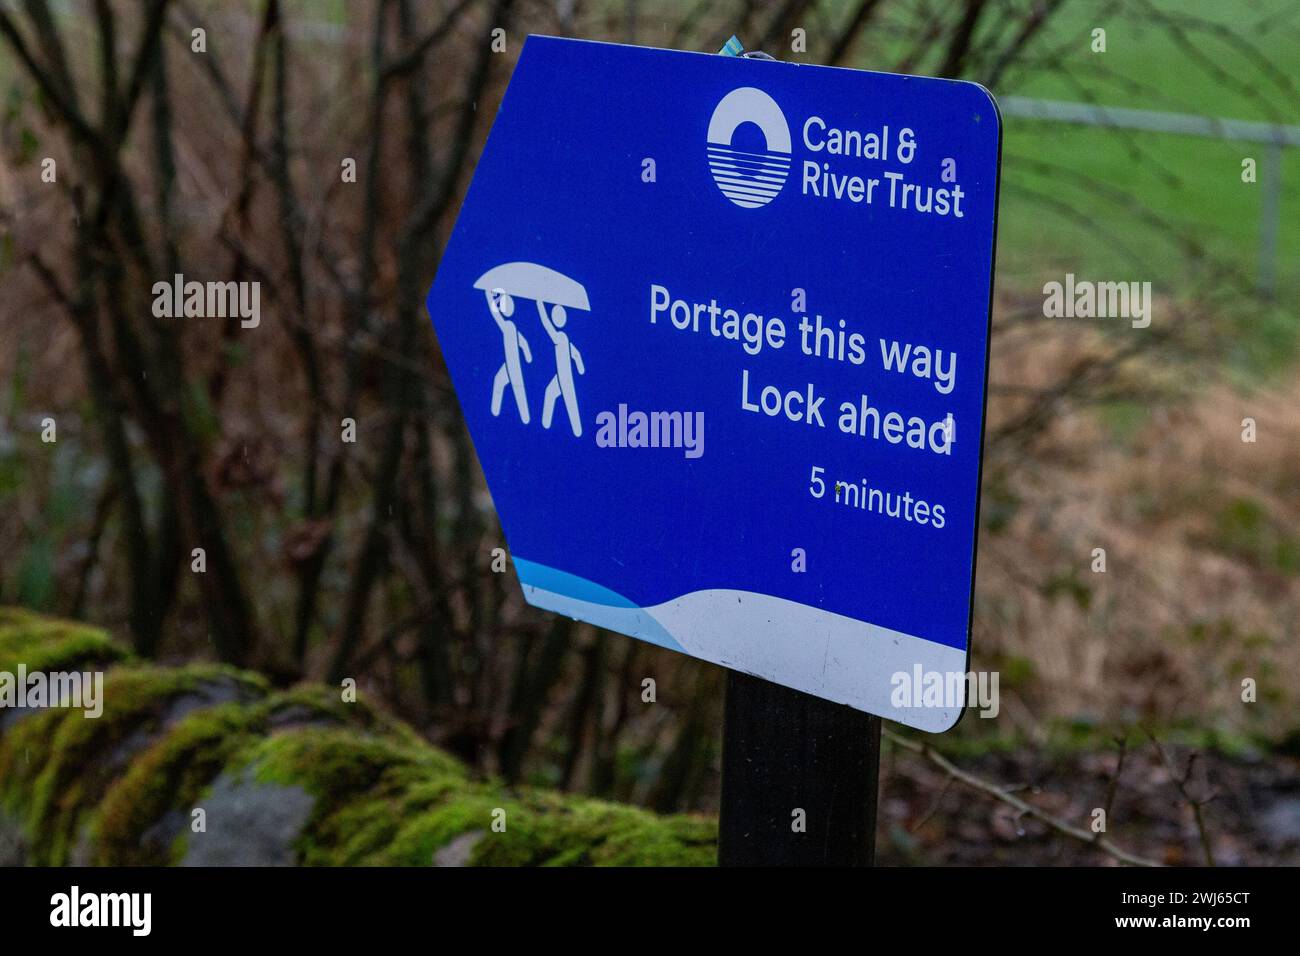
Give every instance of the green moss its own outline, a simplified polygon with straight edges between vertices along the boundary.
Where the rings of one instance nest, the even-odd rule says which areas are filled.
[[[327,802],[372,788],[388,775],[407,776],[420,770],[429,775],[465,776],[463,765],[432,747],[413,747],[401,742],[371,738],[360,738],[336,728],[305,728],[299,732],[266,739],[249,755],[259,781],[301,785]]]
[[[363,702],[344,702],[338,689],[312,683],[275,694],[266,701],[268,722],[274,727],[288,727],[300,724],[326,723],[366,730],[371,736],[387,738],[398,744],[410,746],[428,746],[425,742],[407,725],[375,710]]]
[[[36,777],[48,762],[52,745],[57,736],[59,726],[63,720],[70,718],[72,711],[59,709],[42,711],[26,715],[23,720],[0,736],[0,803],[17,816]]]
[[[335,865],[355,862],[396,829],[389,821],[401,819],[393,813],[409,787],[444,780],[448,786],[467,783],[463,766],[448,756],[426,745],[413,745],[397,739],[362,737],[338,728],[305,728],[258,742],[244,757],[258,781],[301,786],[318,799],[299,848],[301,862],[308,865]]]
[[[403,825],[389,841],[363,862],[386,865],[431,865],[436,853],[467,833],[477,835],[466,862],[472,866],[623,866],[628,865],[701,866],[713,865],[716,857],[716,824],[709,819],[692,817],[660,817],[644,810],[548,792],[525,790],[512,794],[490,784],[470,784],[448,793],[418,812],[407,807]]]
[[[125,775],[110,786],[99,806],[93,834],[95,843],[94,862],[100,865],[164,865],[174,861],[163,847],[145,844],[144,833],[172,810],[188,811],[232,757],[265,722],[265,709],[229,704],[189,715],[134,760]]]
[[[89,820],[102,796],[123,768],[113,763],[121,747],[132,735],[140,734],[143,742],[156,733],[171,699],[198,689],[205,683],[221,680],[234,681],[247,695],[264,693],[266,687],[261,680],[226,667],[193,666],[180,669],[130,668],[111,671],[104,680],[104,715],[88,720],[80,710],[57,711],[55,721],[40,721],[39,729],[52,729],[40,768],[24,799],[35,864],[52,865],[66,863],[83,824]],[[17,729],[25,732],[33,720],[23,720]],[[19,743],[31,737],[27,733],[15,735]]]
[[[479,817],[478,825],[487,831],[475,846],[470,858],[470,865],[513,866],[709,866],[716,862],[716,823],[703,817],[660,817],[642,809],[534,791],[523,794],[515,807],[507,806],[504,832],[492,832],[489,816]]]
[[[130,659],[130,655],[101,630],[86,625],[44,617],[22,609],[0,608],[0,670],[16,672],[21,663],[29,671],[65,671],[98,669]]]
[[[45,617],[20,608],[0,607],[0,670],[16,672],[21,665],[29,672],[48,672],[98,670],[130,659],[130,655],[101,630],[81,624]],[[54,757],[54,750],[68,721],[85,720],[83,712],[69,709],[51,709],[26,714],[0,738],[0,802],[14,815],[25,818],[31,792],[38,778]]]
[[[95,835],[97,862],[115,865],[162,865],[176,860],[172,849],[141,845],[143,834],[170,811],[190,812],[213,781],[228,766],[247,764],[252,753],[261,750],[261,737],[274,732],[278,739],[292,739],[287,735],[305,734],[322,722],[374,734],[391,734],[396,741],[406,742],[402,725],[394,725],[365,705],[344,703],[330,688],[309,684],[248,704],[229,704],[191,714],[163,735],[133,761],[126,775],[110,788],[100,806]],[[184,840],[178,846],[183,854]]]
[[[398,816],[399,826],[386,842],[373,844],[361,862],[374,865],[399,866],[429,866],[436,852],[464,833],[485,829],[492,808],[500,802],[483,796],[479,787],[445,778],[441,780],[412,786]]]
[[[116,865],[176,863],[184,853],[189,828],[146,842],[147,833],[171,814],[187,815],[222,772],[244,770],[261,782],[303,787],[316,801],[297,847],[299,862],[315,865],[429,865],[437,852],[465,834],[478,834],[466,861],[471,865],[710,865],[715,858],[716,826],[710,819],[658,816],[643,810],[532,789],[510,791],[491,781],[471,781],[461,763],[424,742],[411,728],[360,703],[343,703],[337,689],[314,684],[271,695],[261,677],[223,667],[198,666],[170,669],[126,664],[105,676],[103,716],[92,720],[72,708],[30,713],[0,736],[0,804],[26,823],[32,864],[64,864],[87,835],[92,863]],[[24,611],[0,608],[0,663],[21,661],[31,669],[86,669],[78,664],[129,662],[131,657],[95,628],[47,619]],[[239,701],[203,706],[167,725],[172,701],[218,682],[233,683]],[[491,829],[497,808],[505,811],[505,832]]]
[[[428,746],[412,747],[385,739],[363,739],[332,729],[306,729],[258,742],[246,756],[256,780],[303,787],[318,799],[298,847],[300,861],[307,865],[430,865],[436,852],[464,834],[482,832],[469,858],[470,865],[712,865],[716,852],[716,825],[710,820],[685,817],[663,818],[639,809],[532,790],[509,793],[496,784],[471,782],[460,765]],[[505,832],[492,832],[495,810],[505,810]]]

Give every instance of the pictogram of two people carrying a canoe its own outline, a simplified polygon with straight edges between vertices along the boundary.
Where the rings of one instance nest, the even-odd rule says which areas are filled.
[[[524,363],[533,364],[533,356],[528,342],[514,320],[516,298],[534,300],[542,326],[554,347],[554,373],[545,389],[542,412],[542,427],[550,429],[556,401],[562,397],[574,436],[582,436],[582,427],[575,388],[574,372],[586,374],[579,349],[572,344],[565,330],[569,309],[591,311],[586,290],[580,283],[552,269],[531,262],[512,262],[490,269],[474,283],[474,288],[484,292],[493,319],[501,332],[505,360],[493,379],[491,406],[492,416],[499,416],[507,384],[512,391],[522,423],[529,424],[530,412],[524,381]]]

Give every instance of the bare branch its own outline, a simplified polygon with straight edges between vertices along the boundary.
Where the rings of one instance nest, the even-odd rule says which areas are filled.
[[[1007,804],[1023,814],[1038,820],[1063,835],[1098,848],[1120,862],[1135,866],[1157,867],[1163,864],[1133,854],[1116,845],[1108,839],[1098,838],[1089,831],[1071,824],[1017,797],[1005,788],[960,769],[928,744],[908,739],[889,729],[882,729],[883,737],[896,745],[923,757],[963,784]]]

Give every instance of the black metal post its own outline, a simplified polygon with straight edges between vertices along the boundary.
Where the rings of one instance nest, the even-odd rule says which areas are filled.
[[[726,691],[722,765],[722,786],[719,828],[719,864],[725,866],[872,866],[874,860],[880,741],[880,718],[736,671],[729,671]]]

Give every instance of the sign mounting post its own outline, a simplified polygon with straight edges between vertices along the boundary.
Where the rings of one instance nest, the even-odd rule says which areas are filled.
[[[722,793],[719,820],[719,864],[726,866],[794,865],[869,866],[874,864],[880,737],[880,718],[733,670],[727,680],[722,761]]]

